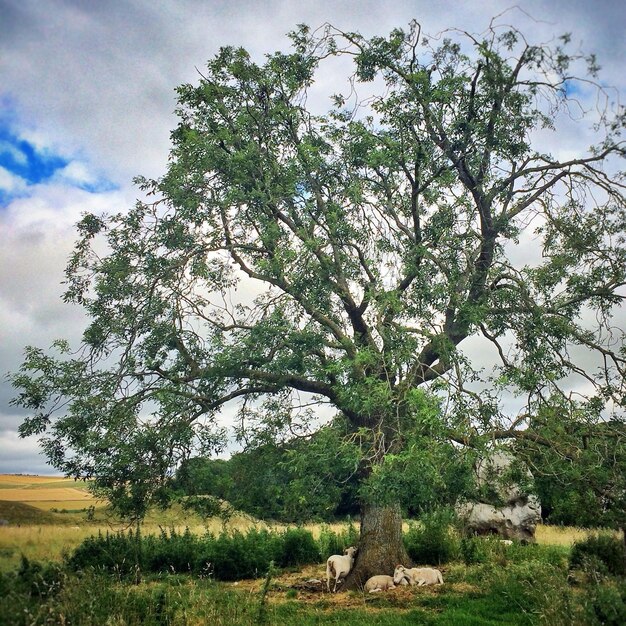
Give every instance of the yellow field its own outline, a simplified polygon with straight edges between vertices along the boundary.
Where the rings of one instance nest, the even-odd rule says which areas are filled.
[[[571,527],[551,526],[539,525],[536,530],[535,536],[538,544],[572,546],[576,541],[581,541],[588,537],[590,533],[598,532],[581,528]]]
[[[97,500],[87,489],[87,483],[83,481],[77,481],[63,477],[55,477],[16,475],[0,475],[0,499],[9,502],[22,502],[47,511],[52,509],[67,510],[81,509],[93,506],[104,506],[104,502]]]
[[[83,502],[95,500],[90,493],[74,488],[52,488],[42,489],[22,488],[6,489],[0,495],[2,500],[23,502],[31,504],[44,501],[67,502]]]
[[[0,474],[0,488],[4,488],[7,486],[19,486],[41,484],[56,484],[60,482],[66,482],[74,480],[65,477],[55,476],[24,475]]]

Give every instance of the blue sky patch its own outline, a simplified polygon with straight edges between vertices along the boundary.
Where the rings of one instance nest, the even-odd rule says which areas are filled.
[[[38,152],[30,143],[15,136],[6,128],[0,127],[0,165],[11,173],[23,179],[29,184],[37,184],[50,178],[58,170],[68,165],[69,161],[57,155]]]
[[[584,96],[588,88],[581,81],[568,79],[564,82],[563,86],[565,94],[568,98],[573,98],[579,96]]]
[[[41,150],[27,140],[21,138],[14,132],[8,119],[0,117],[0,207],[5,206],[16,197],[22,197],[28,194],[28,188],[33,185],[44,183],[57,176],[60,181],[69,186],[85,190],[91,193],[102,193],[116,189],[119,187],[105,178],[92,174],[82,161],[60,156],[50,150]],[[19,184],[6,184],[9,178],[11,182]]]

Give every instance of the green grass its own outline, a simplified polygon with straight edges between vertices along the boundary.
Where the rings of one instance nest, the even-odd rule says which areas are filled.
[[[274,598],[266,607],[265,619],[260,621],[260,591],[236,590],[229,585],[177,575],[134,585],[125,585],[89,573],[66,579],[61,592],[51,597],[35,599],[13,592],[0,599],[0,626],[52,623],[134,625],[158,626],[165,624],[172,626],[202,624],[244,626],[262,623],[285,626],[310,626],[322,624],[340,624],[344,626],[378,625],[399,626],[420,624],[438,626],[494,625],[513,626],[531,624],[527,617],[496,601],[488,595],[469,595],[442,592],[424,602],[422,594],[416,591],[406,602],[396,603],[390,595],[372,597],[359,594],[341,594],[316,602]],[[351,606],[341,606],[342,601],[350,602]]]
[[[443,626],[519,626],[581,624],[596,626],[606,623],[594,617],[603,612],[621,616],[625,610],[626,592],[623,579],[614,578],[601,583],[576,587],[568,583],[568,567],[561,554],[548,547],[528,546],[512,553],[505,564],[497,553],[489,562],[468,565],[456,562],[444,567],[444,585],[437,587],[401,587],[383,594],[352,592],[329,594],[323,589],[312,591],[304,589],[298,584],[313,577],[323,578],[323,562],[296,571],[292,568],[275,572],[263,597],[263,579],[226,583],[184,573],[139,574],[139,580],[125,580],[116,574],[105,575],[90,567],[75,573],[56,563],[22,562],[18,569],[0,575],[0,626],[17,626],[70,623],[74,626],[104,624],[111,626],[169,626],[232,625],[309,626],[331,624],[346,626],[401,626],[408,625]],[[608,624],[625,623],[612,620]]]
[[[324,578],[324,563],[275,571],[263,595],[264,579],[225,583],[197,575],[138,572],[134,579],[125,579],[115,572],[106,575],[87,564],[82,571],[74,572],[58,563],[22,562],[18,569],[0,575],[0,626],[55,624],[127,626],[140,625],[155,626],[234,625],[307,626],[330,624],[345,626],[379,625],[398,626],[421,624],[428,626],[531,626],[541,624],[597,623],[580,620],[584,607],[582,592],[569,586],[567,565],[562,557],[564,549],[541,546],[520,547],[508,553],[506,563],[498,552],[492,552],[489,561],[467,565],[457,562],[444,566],[445,585],[435,587],[401,587],[383,594],[352,592],[328,594],[323,587],[313,592],[299,584],[311,578]]]

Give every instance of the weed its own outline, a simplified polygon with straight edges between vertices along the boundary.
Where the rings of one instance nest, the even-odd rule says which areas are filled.
[[[526,617],[531,624],[541,621],[555,625],[576,623],[574,617],[574,600],[572,590],[567,586],[567,574],[562,568],[537,560],[509,564],[505,571],[498,567],[492,569],[489,585],[495,600],[506,606],[513,607]]]
[[[268,623],[267,604],[267,595],[269,591],[271,579],[274,572],[274,562],[270,561],[266,576],[259,595],[259,599],[257,619],[258,624],[262,625]]]
[[[483,541],[477,537],[463,537],[460,542],[459,549],[462,560],[467,565],[486,562],[488,558],[488,552]]]
[[[279,566],[285,567],[320,562],[321,558],[320,548],[309,531],[299,528],[293,528],[284,532],[281,537],[281,552]]]

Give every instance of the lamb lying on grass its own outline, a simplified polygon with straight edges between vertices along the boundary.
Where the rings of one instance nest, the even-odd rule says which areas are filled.
[[[330,592],[330,577],[334,578],[335,582],[333,592],[336,592],[336,588],[340,578],[343,578],[348,575],[354,563],[357,548],[353,547],[350,547],[344,550],[344,555],[332,555],[327,560],[326,574],[327,580],[327,588]]]
[[[443,584],[443,578],[441,572],[437,569],[425,567],[421,568],[406,568],[402,565],[398,565],[394,572],[393,580],[396,585],[401,583],[402,580],[406,580],[410,585],[416,585],[420,586],[425,585]]]
[[[366,582],[364,586],[364,590],[370,593],[374,593],[396,588],[395,587],[394,580],[393,576],[383,575],[376,575],[369,578]]]

